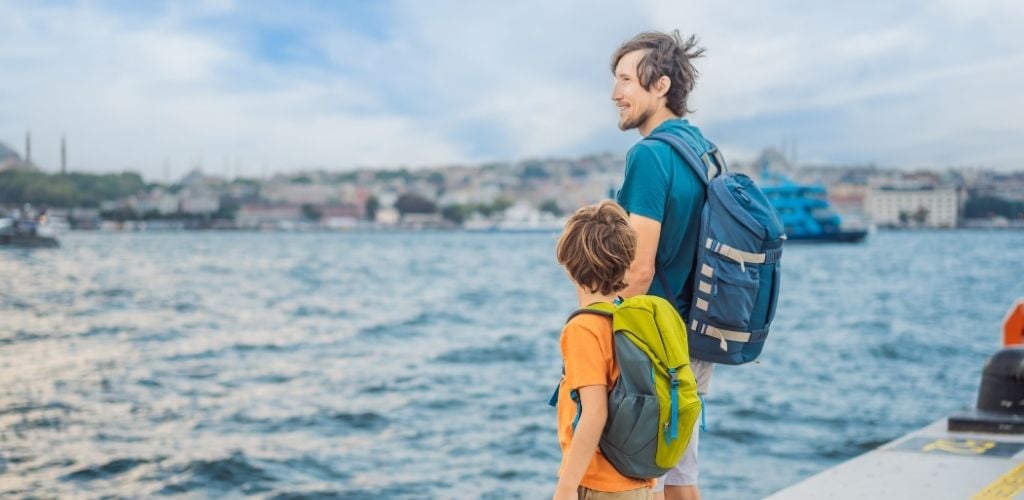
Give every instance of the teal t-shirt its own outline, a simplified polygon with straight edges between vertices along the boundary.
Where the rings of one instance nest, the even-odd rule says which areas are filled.
[[[705,186],[693,170],[668,144],[655,140],[640,140],[627,154],[624,180],[616,200],[628,212],[661,222],[661,230],[656,257],[656,270],[648,294],[662,297],[675,304],[684,318],[688,314],[692,293],[691,273],[695,262],[701,213],[706,197]],[[710,149],[711,145],[697,128],[684,119],[670,119],[651,132],[667,131],[680,135],[700,157]]]

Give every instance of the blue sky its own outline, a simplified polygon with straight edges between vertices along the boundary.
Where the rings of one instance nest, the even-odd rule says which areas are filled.
[[[21,151],[27,129],[33,131],[33,158],[47,170],[58,169],[60,134],[68,136],[70,167],[90,171],[138,170],[149,178],[179,177],[193,166],[224,175],[252,175],[312,168],[330,169],[420,167],[625,151],[639,136],[616,129],[608,58],[620,43],[645,28],[696,33],[708,51],[692,102],[692,119],[734,160],[750,159],[762,148],[796,137],[800,162],[918,167],[977,166],[1006,170],[1024,168],[1024,36],[1024,2],[951,0],[858,3],[642,1],[628,7],[620,2],[419,2],[415,1],[283,2],[235,1],[171,2],[0,2],[0,139]]]

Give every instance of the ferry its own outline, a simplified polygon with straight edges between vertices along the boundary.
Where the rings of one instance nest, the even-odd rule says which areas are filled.
[[[771,172],[765,167],[761,173],[761,188],[778,214],[780,221],[784,224],[787,241],[832,242],[860,242],[866,238],[869,230],[865,227],[854,227],[849,224],[844,224],[842,217],[831,208],[827,198],[827,190],[822,184],[800,184],[793,181],[788,177],[778,172]]]

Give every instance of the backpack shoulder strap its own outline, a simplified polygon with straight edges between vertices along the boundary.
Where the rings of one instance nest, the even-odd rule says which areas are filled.
[[[575,311],[567,318],[566,323],[570,321],[575,317],[582,314],[592,314],[605,317],[611,320],[613,319],[616,306],[611,304],[599,302],[577,310]],[[575,430],[579,419],[582,413],[582,404],[576,389],[570,390],[570,398],[575,402],[577,409],[572,425],[573,433]],[[549,401],[549,405],[553,407],[557,407],[558,394],[559,388],[557,386]],[[564,378],[565,373],[565,367],[563,363],[562,372]]]
[[[690,166],[705,185],[709,184],[710,180],[725,172],[726,168],[725,163],[717,147],[712,142],[710,150],[699,158],[690,146],[679,135],[663,131],[649,135],[647,139],[656,140],[667,144],[682,157],[685,163]]]
[[[575,317],[582,314],[593,314],[609,318],[609,319],[613,318],[616,306],[606,303],[599,302],[577,310],[575,311],[567,318],[566,323],[570,321]]]

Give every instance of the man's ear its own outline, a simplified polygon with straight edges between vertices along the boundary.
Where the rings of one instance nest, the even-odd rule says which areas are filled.
[[[670,78],[666,75],[662,75],[654,84],[653,89],[656,93],[658,97],[664,97],[670,89],[672,83]]]

